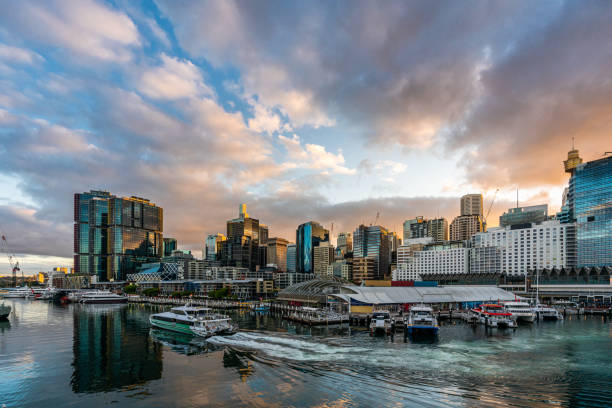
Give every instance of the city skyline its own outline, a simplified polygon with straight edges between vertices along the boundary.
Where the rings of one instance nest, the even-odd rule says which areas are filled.
[[[568,181],[562,163],[574,142],[585,162],[597,159],[612,147],[603,145],[610,135],[610,63],[611,9],[597,3],[497,4],[484,5],[476,15],[459,4],[437,9],[426,3],[397,4],[381,10],[365,2],[350,8],[323,8],[311,3],[300,7],[261,5],[261,10],[231,2],[182,5],[171,2],[144,2],[142,7],[126,2],[81,1],[77,3],[25,1],[0,7],[0,167],[0,225],[27,274],[72,263],[72,194],[93,189],[146,197],[164,209],[164,236],[176,238],[180,248],[200,252],[208,234],[224,233],[226,220],[234,218],[236,205],[247,202],[250,213],[270,227],[270,236],[294,240],[297,225],[316,220],[335,235],[375,222],[401,235],[403,221],[418,216],[451,220],[460,214],[458,198],[467,193],[483,193],[485,214],[498,187],[488,226],[497,226],[499,215],[515,205],[518,186],[520,205],[548,204],[550,215],[560,210],[562,192]],[[0,259],[1,275],[10,273],[5,257]],[[105,29],[86,22],[101,21]]]

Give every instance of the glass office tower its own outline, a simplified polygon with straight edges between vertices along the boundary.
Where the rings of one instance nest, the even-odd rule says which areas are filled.
[[[137,266],[143,263],[160,261],[163,253],[163,209],[147,200],[138,197],[120,198],[103,191],[92,191],[74,195],[74,263],[75,273],[84,275],[97,276],[98,281],[123,281],[128,273],[135,273]]]
[[[570,180],[568,199],[571,211],[576,221],[577,261],[577,267],[590,266],[612,266],[612,156],[577,165]]]
[[[389,233],[387,229],[381,226],[369,226],[361,225],[353,232],[353,254],[354,258],[369,258],[374,260],[374,274],[373,279],[383,279],[385,275],[389,273]]]
[[[329,231],[323,228],[318,222],[310,222],[299,225],[296,231],[296,269],[298,273],[306,273],[310,274],[314,273],[314,248],[324,241],[329,241]]]

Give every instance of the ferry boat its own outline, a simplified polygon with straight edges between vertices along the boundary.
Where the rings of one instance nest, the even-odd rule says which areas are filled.
[[[207,337],[216,334],[228,334],[233,333],[237,330],[231,323],[231,319],[226,316],[216,315],[211,313],[211,309],[203,307],[197,307],[186,305],[173,308],[168,312],[164,312],[151,315],[149,319],[152,326],[170,331],[187,334],[195,334],[199,336]]]
[[[564,318],[562,314],[555,308],[544,305],[538,303],[532,310],[534,311],[538,319],[547,320],[563,320]]]
[[[6,320],[10,314],[11,312],[11,307],[4,304],[0,305],[0,320]]]
[[[374,311],[372,317],[370,325],[370,335],[381,333],[386,334],[390,334],[392,329],[392,323],[390,313],[385,310],[380,311]]]
[[[34,293],[31,288],[27,287],[17,287],[13,288],[8,288],[0,292],[0,296],[7,298],[27,298],[34,297]]]
[[[80,302],[84,304],[108,304],[123,303],[127,303],[128,297],[115,294],[108,291],[97,291],[95,292],[88,292],[83,294],[80,299]]]
[[[530,303],[518,301],[512,301],[510,302],[505,302],[504,307],[505,311],[511,314],[517,322],[520,321],[532,323],[536,320],[536,315],[529,304]]]
[[[562,300],[560,301],[555,301],[552,306],[563,314],[573,315],[577,315],[584,314],[585,310],[584,307],[582,307],[575,302],[571,301],[566,301]]]
[[[262,302],[263,303],[261,303],[254,305],[253,306],[253,310],[257,312],[262,312],[269,311],[270,309],[270,305]]]
[[[420,334],[437,335],[439,327],[436,319],[433,314],[433,310],[430,306],[422,305],[417,306],[413,306],[410,310],[408,315],[405,319],[405,326],[406,334],[411,335]]]
[[[506,312],[503,306],[498,304],[481,304],[479,308],[472,309],[472,313],[477,316],[479,323],[484,324],[488,327],[506,327],[513,328],[517,327],[517,324],[511,313]]]

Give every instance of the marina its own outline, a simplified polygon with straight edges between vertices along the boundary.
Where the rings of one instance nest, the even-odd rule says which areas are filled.
[[[0,392],[7,407],[66,406],[102,407],[112,403],[119,406],[154,407],[252,405],[311,406],[378,406],[391,405],[418,406],[540,406],[544,405],[604,407],[612,405],[612,377],[608,369],[612,361],[609,353],[611,322],[602,316],[568,315],[564,321],[537,321],[514,329],[492,328],[464,323],[460,318],[440,320],[437,339],[425,343],[402,336],[369,336],[368,328],[348,325],[310,326],[286,320],[278,312],[260,313],[245,309],[231,309],[226,314],[241,328],[235,335],[203,337],[150,327],[149,316],[170,310],[172,306],[137,304],[96,305],[77,303],[66,305],[20,299],[8,299],[4,302],[13,309],[8,321],[0,323],[0,365]],[[494,378],[504,377],[503,389]]]

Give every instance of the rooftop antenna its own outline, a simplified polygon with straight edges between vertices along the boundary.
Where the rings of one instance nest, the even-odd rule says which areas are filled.
[[[518,210],[519,206],[519,190],[517,186],[516,193],[516,207]]]
[[[574,147],[574,145],[575,138],[573,135],[572,138],[572,150],[576,149]]]

